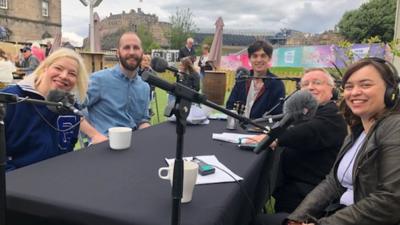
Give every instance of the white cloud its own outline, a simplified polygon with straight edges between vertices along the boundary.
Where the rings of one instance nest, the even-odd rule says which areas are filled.
[[[265,30],[269,31],[273,30],[277,31],[283,28],[289,28],[307,32],[321,32],[325,30],[333,29],[335,24],[337,24],[344,12],[357,8],[367,0],[355,0],[351,1],[345,0],[286,0],[252,1],[232,0],[228,1],[224,0],[207,0],[195,1],[173,0],[144,0],[141,2],[138,0],[104,0],[95,10],[102,19],[111,14],[120,14],[123,10],[127,13],[132,9],[141,8],[143,12],[157,15],[160,21],[168,21],[170,16],[175,13],[177,8],[189,8],[193,14],[193,18],[198,28],[214,28],[214,24],[219,15],[223,18],[225,25],[225,29],[250,29]],[[89,13],[89,9],[81,4],[79,0],[62,0],[62,15],[63,31],[77,34],[84,37],[88,36]]]
[[[73,32],[63,32],[62,34],[62,38],[63,42],[69,42],[74,46],[78,47],[82,47],[83,43],[83,37]]]

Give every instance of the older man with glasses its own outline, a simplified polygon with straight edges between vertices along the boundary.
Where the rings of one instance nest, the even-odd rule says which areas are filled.
[[[281,172],[279,181],[273,194],[276,200],[275,207],[275,212],[280,212],[291,213],[300,203],[304,198],[329,172],[347,132],[345,121],[338,111],[338,107],[333,99],[334,80],[328,72],[323,69],[316,68],[306,70],[301,80],[301,89],[310,91],[316,99],[318,103],[318,108],[315,116],[309,119],[295,122],[293,126],[288,129],[270,146],[273,149],[278,146],[283,147],[280,164]],[[259,222],[255,224],[267,224],[269,223]],[[266,135],[260,135],[259,139]],[[263,222],[263,219],[258,220]]]

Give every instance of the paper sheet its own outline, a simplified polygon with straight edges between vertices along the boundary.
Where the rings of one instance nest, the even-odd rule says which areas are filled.
[[[238,133],[229,133],[225,132],[223,133],[213,133],[212,135],[212,139],[224,141],[233,143],[240,144],[240,139],[251,138],[257,135],[240,134]]]
[[[215,155],[205,155],[203,156],[197,156],[195,157],[215,167],[215,173],[203,176],[199,174],[198,173],[196,184],[209,184],[216,183],[233,182],[241,180],[243,180],[244,179],[233,172],[219,161],[216,157]],[[174,159],[166,159],[166,160],[169,166],[172,162],[173,164]],[[187,160],[191,160],[194,158],[192,157],[185,157],[182,159]]]

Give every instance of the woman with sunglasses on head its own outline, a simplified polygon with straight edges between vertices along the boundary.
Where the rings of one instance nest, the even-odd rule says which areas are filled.
[[[340,225],[391,225],[400,224],[400,163],[400,125],[398,77],[396,70],[390,63],[378,58],[365,58],[351,65],[343,76],[344,99],[341,105],[341,109],[350,128],[351,132],[344,142],[330,173],[302,202],[293,213],[289,215],[283,224],[302,225]],[[259,222],[258,224],[282,224],[278,223]]]

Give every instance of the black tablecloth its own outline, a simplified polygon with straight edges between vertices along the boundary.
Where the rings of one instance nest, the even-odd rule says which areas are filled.
[[[130,149],[121,151],[110,150],[106,142],[66,154],[26,167],[7,173],[7,190],[8,224],[57,224],[158,225],[170,224],[170,218],[172,203],[170,182],[158,178],[158,169],[166,165],[165,158],[174,158],[176,145],[175,124],[167,122],[144,130],[134,131],[132,139],[132,145]],[[212,121],[209,125],[195,126],[188,126],[186,131],[184,145],[184,156],[209,155],[214,155],[231,170],[244,178],[240,183],[252,202],[252,207],[237,183],[231,183],[196,185],[194,190],[192,202],[186,204],[182,204],[181,219],[183,225],[240,224],[245,224],[251,219],[253,206],[258,209],[264,200],[267,170],[264,164],[269,157],[265,152],[259,155],[238,149],[235,144],[216,141],[211,138],[213,133],[228,132],[224,129],[226,122]]]

